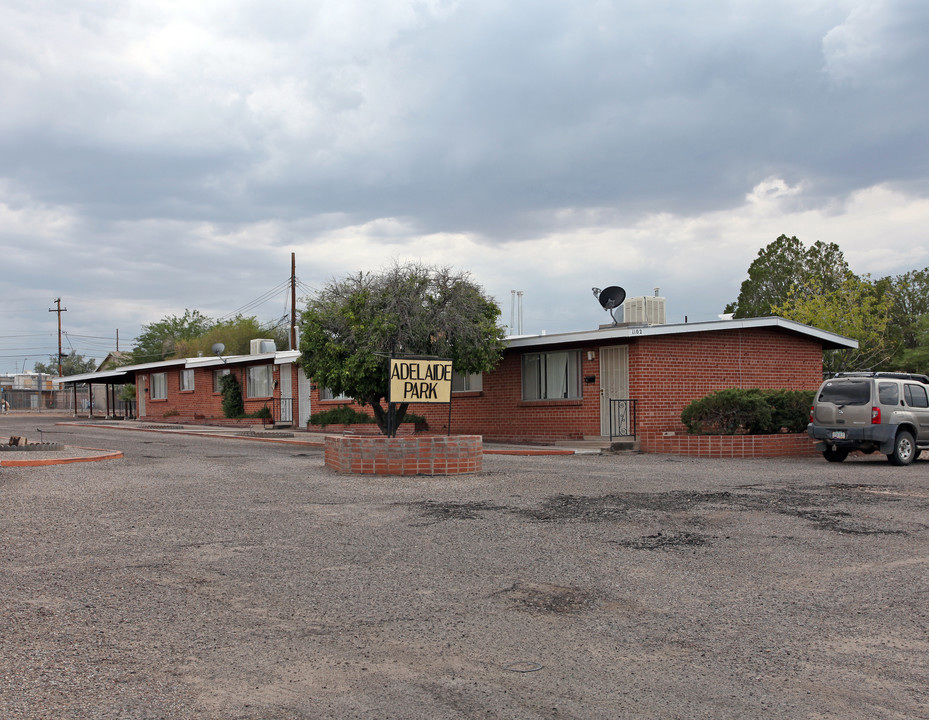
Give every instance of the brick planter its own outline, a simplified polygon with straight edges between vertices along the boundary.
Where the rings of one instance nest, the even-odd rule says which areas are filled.
[[[482,468],[482,438],[478,435],[459,435],[461,436],[389,437],[326,436],[325,445],[325,465],[333,470],[342,473],[390,475],[453,475],[479,472]]]
[[[647,433],[640,437],[642,452],[661,454],[671,454],[695,457],[720,458],[759,458],[813,456],[818,454],[812,440],[804,433],[793,434],[789,433],[762,435],[693,435],[683,434],[666,436],[654,433]]]

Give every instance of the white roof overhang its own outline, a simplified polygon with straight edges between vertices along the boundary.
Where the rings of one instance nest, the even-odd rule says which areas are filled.
[[[120,366],[111,370],[53,378],[55,384],[121,382],[131,382],[136,374],[146,372],[156,372],[173,367],[183,367],[187,370],[213,366],[220,367],[230,364],[242,364],[252,362],[272,361],[275,365],[294,363],[300,356],[300,351],[278,351],[273,353],[229,356],[224,358],[216,357],[201,357],[176,359],[144,364]]]
[[[555,345],[574,344],[598,344],[607,341],[671,335],[683,335],[696,333],[760,329],[780,329],[821,341],[825,349],[836,349],[857,348],[859,344],[857,340],[790,320],[773,316],[769,317],[713,321],[709,322],[659,325],[624,325],[609,326],[594,330],[546,335],[524,336],[506,338],[507,347],[514,349],[525,349]]]

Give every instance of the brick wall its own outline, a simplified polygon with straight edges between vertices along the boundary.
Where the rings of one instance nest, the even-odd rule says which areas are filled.
[[[137,399],[145,392],[145,412],[142,416],[141,404],[138,404],[139,419],[146,421],[159,421],[176,417],[190,418],[192,422],[223,418],[221,393],[213,392],[213,371],[221,366],[194,369],[194,390],[180,392],[180,383],[181,367],[166,369],[167,398],[163,400],[150,398],[151,373],[142,373],[137,376]],[[229,369],[238,379],[242,390],[245,413],[256,412],[266,405],[272,408],[273,400],[281,397],[280,386],[280,366],[273,366],[273,378],[275,385],[272,396],[256,398],[247,398],[247,365],[229,365]],[[296,380],[294,379],[293,394],[296,398]],[[253,419],[252,423],[261,422]],[[295,367],[292,375],[296,375]],[[259,364],[271,364],[267,362]]]
[[[794,434],[718,436],[720,435],[680,435],[664,436],[654,433],[646,433],[640,439],[642,452],[712,458],[753,458],[810,456],[817,455],[814,442],[804,433]]]
[[[731,387],[816,390],[821,382],[822,347],[818,341],[777,330],[737,330],[639,338],[628,341],[630,398],[637,400],[638,434],[667,431],[686,432],[679,415],[688,403],[711,392]],[[509,350],[496,370],[483,376],[483,392],[453,394],[452,432],[481,434],[488,441],[549,441],[600,435],[600,387],[599,346],[574,347],[581,350],[582,376],[594,376],[597,382],[581,384],[583,398],[577,400],[521,401],[521,352]],[[416,406],[410,410],[428,417],[430,431],[445,432],[448,415],[446,406]],[[594,351],[594,360],[588,360],[588,351]]]
[[[455,475],[479,472],[482,467],[482,442],[480,436],[465,436],[457,435],[450,437],[437,436],[409,438],[327,436],[325,443],[325,465],[333,470],[342,473],[392,475]]]
[[[776,330],[737,330],[686,335],[648,337],[630,345],[630,395],[638,400],[638,422],[640,432],[659,431],[686,432],[680,420],[680,413],[688,403],[715,391],[733,387],[771,389],[816,390],[821,382],[822,347],[818,341]]]

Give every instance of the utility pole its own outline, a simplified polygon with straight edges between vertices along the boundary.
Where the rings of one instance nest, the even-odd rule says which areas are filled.
[[[58,318],[58,372],[60,378],[63,375],[62,362],[62,338],[61,313],[67,311],[67,308],[61,308],[61,299],[60,297],[53,301],[57,305],[57,309],[50,308],[48,312],[57,312]]]
[[[296,327],[296,292],[295,287],[296,283],[295,264],[295,253],[291,253],[292,264],[291,275],[291,317],[290,340],[290,350],[297,350]]]

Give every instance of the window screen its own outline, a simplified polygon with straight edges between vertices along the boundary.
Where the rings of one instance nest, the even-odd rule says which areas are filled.
[[[522,388],[524,400],[554,399],[565,398],[569,399],[581,397],[580,384],[580,360],[578,351],[564,351],[562,352],[538,353],[525,354],[522,358]]]

